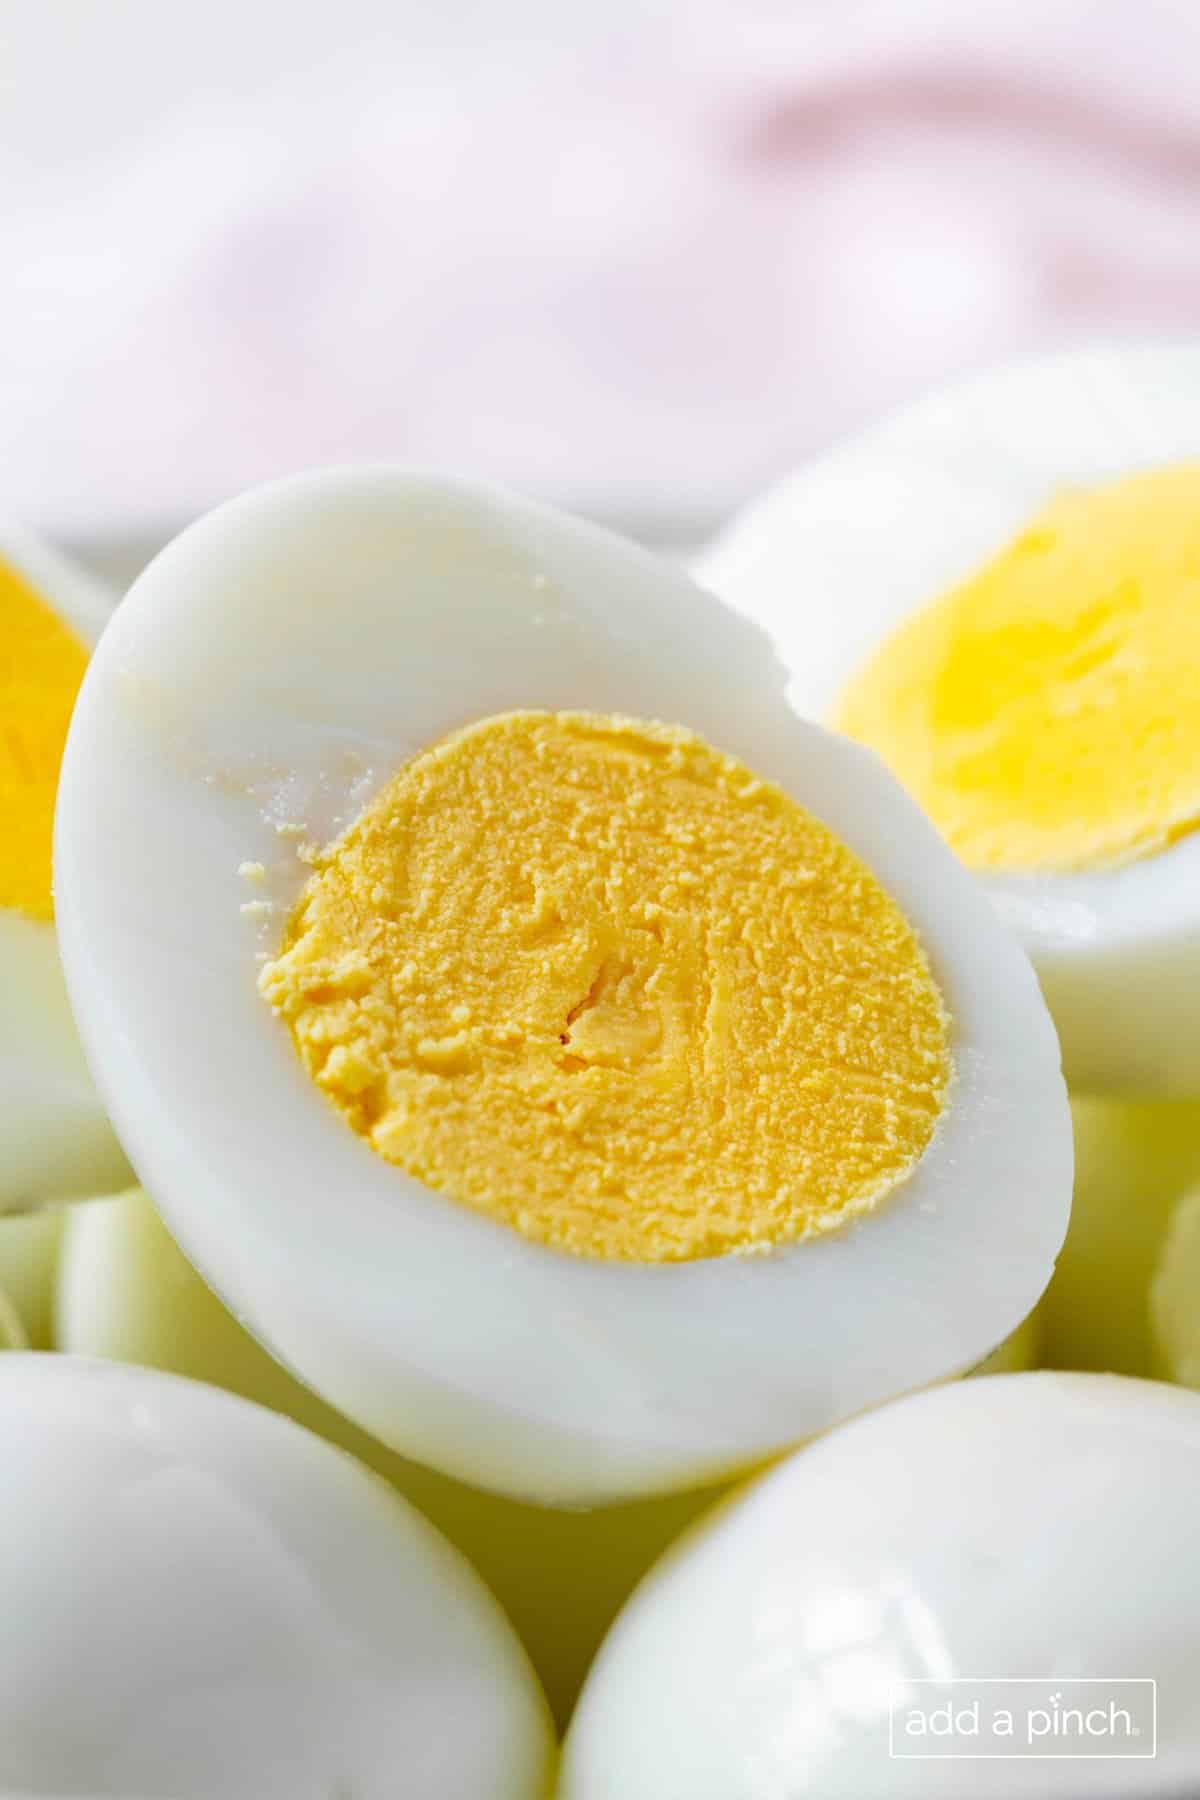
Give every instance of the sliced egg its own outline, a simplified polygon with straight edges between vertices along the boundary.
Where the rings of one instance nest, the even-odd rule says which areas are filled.
[[[831,721],[880,752],[970,866],[1033,960],[1060,1034],[1067,1080],[1084,1090],[1183,1098],[1200,1090],[1200,566],[1200,347],[1089,350],[1000,368],[939,393],[838,449],[748,507],[700,561],[699,578],[770,631],[790,668],[792,700],[807,715]]]
[[[117,1189],[129,1179],[129,1170],[106,1119],[79,1046],[63,982],[55,940],[51,875],[51,838],[57,776],[70,713],[88,653],[110,610],[110,598],[72,565],[10,526],[0,524],[0,1213],[31,1209],[52,1200]]]
[[[0,1358],[0,1592],[0,1790],[107,1797],[170,1794],[186,1800],[326,1800],[335,1795],[443,1800],[543,1800],[553,1755],[545,1703],[507,1620],[468,1564],[411,1508],[353,1461],[289,1422],[196,1382],[72,1357],[20,1355]]]
[[[935,834],[873,757],[797,717],[765,640],[674,570],[609,534],[502,494],[380,469],[304,477],[251,494],[188,530],[136,584],[92,658],[64,759],[56,845],[60,935],[80,1029],[124,1142],[182,1247],[257,1337],[331,1404],[394,1448],[461,1478],[531,1500],[587,1504],[712,1482],[885,1397],[975,1364],[1024,1318],[1047,1280],[1065,1227],[1072,1151],[1056,1041],[1029,965]]]
[[[1071,1102],[1075,1141],[1075,1181],[1069,1229],[1051,1281],[1038,1309],[1042,1361],[1054,1367],[1090,1369],[1143,1376],[1154,1370],[1149,1294],[1172,1209],[1184,1190],[1200,1179],[1200,1105],[1194,1102],[1128,1102],[1076,1095]]]
[[[1200,1399],[1175,1388],[1117,1377],[1035,1373],[957,1384],[900,1401],[837,1430],[776,1468],[690,1533],[644,1582],[612,1631],[588,1680],[565,1745],[560,1795],[574,1800],[767,1800],[801,1794],[814,1800],[880,1800],[968,1794],[1049,1800],[1186,1795],[1200,1784],[1200,1562],[1195,1553],[1197,1484],[1200,1480]]]

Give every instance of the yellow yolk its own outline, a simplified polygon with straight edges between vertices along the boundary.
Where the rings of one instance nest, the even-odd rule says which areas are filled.
[[[69,721],[88,657],[83,645],[15,572],[0,561],[0,908],[18,911],[38,920],[52,919],[51,841],[58,776]]]
[[[385,1158],[432,1187],[544,1244],[581,1255],[656,1263],[769,1247],[833,1229],[876,1205],[914,1166],[934,1132],[950,1074],[947,1015],[915,932],[869,870],[824,825],[736,761],[679,728],[604,716],[523,712],[486,719],[445,739],[406,764],[314,870],[277,958],[261,971],[260,990],[288,1025],[306,1069],[351,1126]]]
[[[988,869],[1068,871],[1114,866],[1161,850],[1200,821],[1200,465],[1144,473],[1090,493],[1067,493],[1053,500],[1017,539],[969,581],[914,615],[881,646],[843,692],[834,723],[878,751],[968,864]]]

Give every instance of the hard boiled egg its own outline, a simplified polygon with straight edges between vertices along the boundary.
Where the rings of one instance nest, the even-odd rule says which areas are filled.
[[[168,1376],[63,1356],[0,1357],[0,1592],[0,1790],[90,1796],[172,1795],[185,1800],[329,1800],[329,1796],[542,1800],[551,1770],[551,1742],[545,1703],[506,1619],[467,1563],[418,1514],[356,1463],[285,1420],[213,1389]]]
[[[140,578],[105,635],[85,679],[64,764],[56,846],[60,928],[71,992],[91,1060],[138,1171],[188,1255],[262,1342],[326,1400],[392,1447],[458,1477],[526,1499],[583,1505],[715,1481],[890,1395],[972,1366],[1024,1318],[1046,1281],[1065,1227],[1072,1151],[1056,1041],[1028,964],[944,846],[874,757],[797,718],[765,640],[674,570],[609,534],[500,493],[380,469],[300,478],[248,496],[192,527]]]
[[[564,1749],[562,1800],[773,1800],[782,1795],[838,1800],[977,1795],[1052,1800],[1186,1795],[1200,1787],[1200,1564],[1196,1552],[1196,1491],[1200,1476],[1200,1400],[1178,1389],[1116,1377],[1038,1373],[961,1383],[900,1401],[826,1436],[765,1476],[686,1537],[641,1586],[609,1637],[585,1688]],[[966,1710],[948,1743],[946,1707]],[[1096,1737],[1073,1718],[1085,1707]]]
[[[0,523],[0,1054],[0,1214],[91,1192],[111,1191],[129,1180],[129,1171],[91,1082],[71,1017],[56,948],[51,877],[51,836],[57,777],[68,721],[88,653],[108,614],[111,599],[76,568],[13,527]]]
[[[748,507],[700,561],[699,578],[767,628],[790,666],[790,696],[806,715],[834,722],[879,752],[938,824],[1032,957],[1060,1034],[1068,1081],[1084,1089],[1170,1098],[1200,1094],[1200,485],[1200,348],[1138,347],[1080,352],[1001,368],[943,391],[841,447]]]

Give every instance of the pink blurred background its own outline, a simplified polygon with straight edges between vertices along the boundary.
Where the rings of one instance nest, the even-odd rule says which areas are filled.
[[[667,541],[697,537],[764,480],[851,427],[951,372],[1024,349],[1104,335],[1178,335],[1200,328],[1200,8],[1190,0],[1034,0],[651,4],[516,0],[503,8],[465,0],[212,0],[186,8],[149,0],[0,0],[0,506],[119,563],[214,500],[258,478],[321,461],[386,456],[496,476]]]

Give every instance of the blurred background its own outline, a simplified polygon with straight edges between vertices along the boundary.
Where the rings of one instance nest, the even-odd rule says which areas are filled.
[[[938,379],[986,360],[1084,337],[1185,333],[1200,327],[1200,9],[1193,0],[792,0],[507,0],[210,0],[188,6],[152,0],[0,0],[0,504],[122,577],[195,512],[253,480],[320,461],[388,457],[498,477],[674,546],[698,540],[747,494],[795,461]]]

